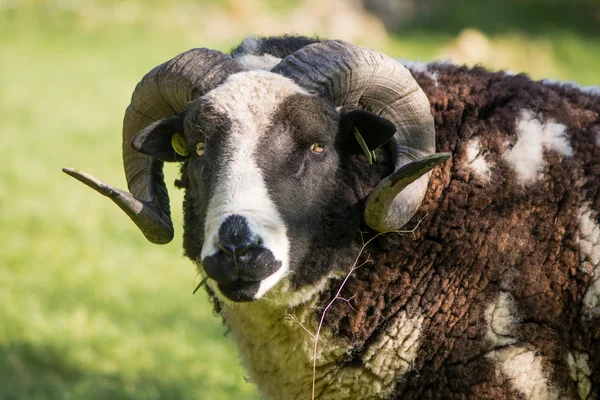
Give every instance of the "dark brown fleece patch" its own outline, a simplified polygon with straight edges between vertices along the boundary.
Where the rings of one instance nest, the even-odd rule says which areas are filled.
[[[425,315],[420,349],[412,372],[398,385],[396,398],[520,398],[485,355],[493,349],[486,336],[485,308],[503,289],[514,296],[521,322],[514,326],[518,345],[533,349],[544,358],[550,382],[569,398],[576,397],[577,385],[570,379],[566,362],[568,352],[576,349],[590,355],[592,391],[600,388],[600,321],[585,318],[581,312],[582,299],[590,282],[590,276],[581,271],[578,228],[579,208],[586,204],[600,210],[600,148],[594,140],[600,125],[600,97],[592,98],[573,88],[541,85],[524,75],[510,76],[481,69],[438,65],[429,69],[437,74],[437,83],[424,73],[414,74],[430,100],[437,131],[437,151],[452,151],[455,159],[434,170],[423,205],[407,227],[413,227],[424,218],[414,235],[387,234],[365,249],[371,260],[366,266],[356,271],[341,294],[352,299],[353,310],[343,301],[336,302],[327,314],[326,323],[355,347],[349,363],[360,363],[361,352],[400,310]],[[570,159],[552,151],[545,151],[543,177],[531,184],[520,184],[513,168],[501,155],[517,141],[516,122],[523,110],[530,110],[544,122],[552,121],[565,125],[574,154]],[[478,137],[493,172],[489,183],[477,178],[464,164],[467,142]],[[324,304],[332,297],[340,285],[337,281],[322,298]]]

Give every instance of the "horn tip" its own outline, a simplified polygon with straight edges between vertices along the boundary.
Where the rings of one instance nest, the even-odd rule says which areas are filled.
[[[164,219],[157,218],[154,212],[151,208],[135,198],[130,194],[114,187],[82,171],[76,169],[65,167],[62,171],[103,195],[111,198],[134,222],[140,229],[146,238],[152,243],[163,245],[172,241],[174,237],[174,230],[169,215]]]
[[[89,186],[90,176],[84,172],[73,168],[67,167],[61,168],[64,173],[76,179]]]
[[[116,194],[120,194],[121,191],[111,186],[89,174],[85,172],[72,168],[64,167],[66,168],[61,168],[63,172],[79,181],[89,187],[95,190],[101,194],[107,196],[112,196]]]
[[[158,235],[152,234],[147,234],[143,232],[147,240],[154,244],[161,245],[165,245],[169,243],[173,240],[174,236],[174,232],[172,229],[168,232],[162,232]]]
[[[452,153],[448,152],[439,152],[441,153],[436,153],[437,156],[440,161],[444,161],[449,159],[452,157]]]
[[[73,176],[76,174],[77,170],[68,167],[64,167],[63,166],[62,171],[68,175]]]

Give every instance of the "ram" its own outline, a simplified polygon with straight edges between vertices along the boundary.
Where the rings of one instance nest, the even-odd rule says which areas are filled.
[[[420,399],[427,398],[550,399],[567,398],[596,399],[600,382],[600,95],[598,89],[531,81],[527,76],[445,64],[403,64],[372,50],[339,41],[321,41],[298,37],[247,39],[229,55],[206,49],[193,49],[153,69],[138,83],[124,118],[123,159],[130,193],[116,189],[83,172],[65,168],[66,172],[110,198],[128,214],[152,243],[166,243],[174,237],[162,168],[163,162],[181,162],[181,178],[176,184],[184,190],[184,251],[207,279],[207,290],[230,332],[249,375],[265,399]]]

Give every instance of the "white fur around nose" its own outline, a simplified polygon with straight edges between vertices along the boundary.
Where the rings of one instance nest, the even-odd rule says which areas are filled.
[[[566,127],[562,124],[551,122],[541,122],[534,113],[528,110],[523,110],[516,122],[517,140],[512,149],[506,151],[503,155],[506,161],[513,166],[519,178],[522,183],[532,183],[537,180],[547,162],[543,158],[545,150],[553,150],[569,158],[573,153],[569,140]]]
[[[225,83],[207,94],[206,98],[212,103],[217,111],[228,117],[231,122],[231,131],[226,133],[225,152],[226,162],[220,168],[214,190],[207,209],[205,237],[201,258],[217,253],[218,229],[229,215],[238,214],[246,217],[249,227],[259,237],[263,246],[271,251],[276,259],[282,263],[281,269],[261,282],[256,298],[260,297],[280,280],[288,272],[289,245],[286,226],[274,203],[270,197],[260,169],[254,157],[261,152],[257,147],[261,136],[271,124],[273,114],[284,99],[291,95],[306,92],[290,80],[281,76],[264,71],[249,71],[230,76]]]

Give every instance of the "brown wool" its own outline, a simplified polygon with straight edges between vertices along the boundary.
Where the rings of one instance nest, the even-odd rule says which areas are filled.
[[[365,250],[373,259],[367,266],[358,270],[344,288],[342,297],[354,296],[353,310],[344,302],[335,302],[326,319],[327,325],[354,346],[353,359],[359,361],[365,349],[385,331],[387,323],[400,311],[424,313],[422,341],[412,370],[398,384],[395,398],[520,398],[524,396],[485,356],[493,349],[486,338],[485,307],[500,291],[507,290],[514,296],[522,323],[515,325],[513,335],[526,356],[528,348],[543,355],[539,360],[549,382],[568,398],[577,397],[578,386],[570,377],[566,361],[571,350],[576,348],[589,356],[590,379],[593,389],[600,385],[600,322],[582,317],[580,307],[591,278],[580,269],[578,234],[578,211],[583,203],[598,211],[600,204],[600,147],[594,142],[594,134],[600,126],[600,98],[587,96],[574,88],[544,85],[532,81],[524,75],[508,76],[502,72],[493,73],[480,68],[469,69],[447,65],[434,65],[428,69],[436,74],[436,83],[429,74],[415,73],[415,77],[430,99],[437,130],[437,151],[451,151],[455,158],[433,172],[426,197],[419,211],[406,226],[411,227],[427,215],[414,235],[389,234],[378,239]],[[519,184],[517,173],[501,155],[517,142],[516,121],[522,110],[529,110],[542,120],[565,125],[573,154],[565,158],[555,151],[544,151],[543,177],[528,185]],[[485,161],[492,166],[492,179],[484,182],[463,166],[469,141],[474,137],[485,150]],[[321,296],[324,303],[339,286],[333,284],[330,291]]]

